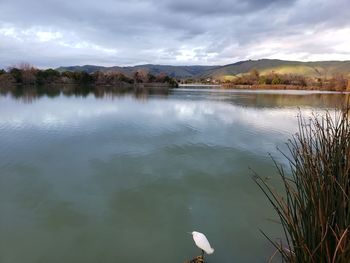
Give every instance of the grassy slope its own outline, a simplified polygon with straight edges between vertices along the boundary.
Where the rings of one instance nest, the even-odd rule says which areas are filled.
[[[267,74],[273,71],[277,73],[286,74],[298,74],[310,77],[330,77],[335,74],[339,73],[344,75],[350,77],[350,61],[333,61],[311,62],[288,61],[278,60],[262,59],[260,60],[253,60],[243,61],[223,66],[180,66],[158,65],[142,65],[131,67],[102,67],[90,65],[83,66],[63,67],[57,69],[61,71],[67,70],[74,71],[86,71],[90,73],[98,70],[103,71],[118,71],[130,76],[137,70],[142,69],[147,69],[151,74],[157,75],[162,72],[173,77],[184,78],[205,78],[210,77],[216,79],[231,79],[238,75],[247,73],[253,69],[258,70],[262,74]]]
[[[199,77],[212,77],[218,79],[228,79],[232,78],[237,75],[247,73],[251,70],[254,69],[258,70],[260,74],[267,74],[273,72],[284,74],[298,74],[303,75],[309,77],[330,77],[335,74],[340,73],[350,77],[350,61],[335,61],[313,62],[286,61],[278,60],[273,60],[264,59],[260,60],[252,61],[250,60],[228,65],[207,71]]]

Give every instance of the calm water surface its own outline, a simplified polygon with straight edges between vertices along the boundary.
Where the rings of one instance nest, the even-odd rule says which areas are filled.
[[[257,92],[185,89],[171,91],[167,96],[154,95],[144,96],[125,95],[121,96],[70,96],[42,97],[0,95],[0,263],[29,263],[162,262],[182,262],[199,254],[187,232],[194,230],[205,232],[216,252],[207,258],[207,262],[265,262],[273,254],[273,249],[258,230],[263,228],[273,239],[281,236],[280,227],[269,219],[276,219],[271,208],[251,178],[250,167],[265,176],[275,176],[275,171],[267,153],[273,154],[280,163],[286,164],[276,150],[276,146],[283,147],[287,139],[296,132],[298,107],[304,115],[335,107],[345,100],[345,95],[307,92]]]

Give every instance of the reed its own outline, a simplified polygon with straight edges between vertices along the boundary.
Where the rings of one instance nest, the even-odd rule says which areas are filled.
[[[276,211],[284,232],[283,242],[274,241],[263,233],[273,244],[281,255],[283,262],[313,262],[317,263],[330,262],[350,262],[350,202],[349,198],[350,190],[350,135],[349,108],[339,111],[332,114],[328,112],[322,116],[314,115],[311,119],[306,119],[299,115],[298,120],[299,128],[298,133],[291,138],[287,144],[288,148],[287,152],[281,152],[290,164],[290,172],[286,173],[282,166],[274,162],[283,185],[283,192],[277,192],[266,179],[255,174],[254,179]]]

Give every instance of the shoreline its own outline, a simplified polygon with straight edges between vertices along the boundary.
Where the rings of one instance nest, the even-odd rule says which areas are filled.
[[[196,87],[217,88],[225,90],[253,90],[257,91],[262,90],[272,90],[281,91],[286,90],[307,91],[311,91],[330,92],[345,93],[350,92],[350,86],[349,88],[344,90],[330,89],[325,87],[311,86],[288,85],[281,85],[283,84],[275,85],[243,85],[223,84],[219,84],[221,85],[215,84],[179,84],[179,88],[184,87]]]

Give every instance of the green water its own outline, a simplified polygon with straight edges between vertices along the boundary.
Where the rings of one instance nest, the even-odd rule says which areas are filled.
[[[345,95],[307,92],[257,92],[192,89],[178,89],[164,95],[148,95],[136,96],[132,94],[98,96],[39,96],[2,94],[0,98],[0,263],[35,263],[182,262],[199,254],[188,232],[194,230],[205,232],[216,253],[207,257],[207,262],[265,262],[275,251],[258,230],[263,228],[273,239],[281,236],[280,227],[269,219],[276,219],[271,208],[252,180],[249,166],[263,176],[275,176],[275,171],[267,153],[273,154],[280,163],[285,164],[275,146],[284,147],[284,143],[297,129],[298,106],[305,116],[338,106],[345,100]]]

